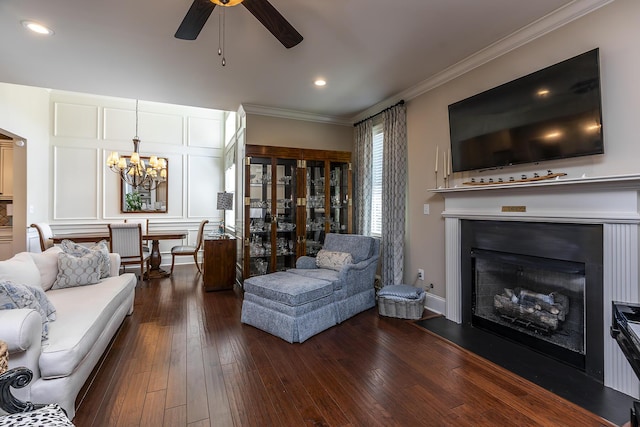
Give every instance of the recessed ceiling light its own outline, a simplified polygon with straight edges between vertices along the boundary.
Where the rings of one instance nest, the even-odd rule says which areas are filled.
[[[26,28],[36,33],[46,35],[53,35],[54,31],[48,28],[43,25],[33,21],[24,20],[23,22],[22,20],[22,25]]]
[[[315,85],[321,87],[326,85],[326,81],[322,79],[316,79],[314,83]]]

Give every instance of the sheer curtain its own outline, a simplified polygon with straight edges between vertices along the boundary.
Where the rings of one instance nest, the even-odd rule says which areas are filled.
[[[403,103],[394,106],[383,112],[384,143],[383,150],[383,175],[382,204],[383,208],[381,253],[382,265],[382,285],[399,284],[403,282],[404,244],[407,180],[407,142],[406,119],[406,107]]]
[[[356,125],[354,147],[355,152],[354,161],[354,181],[355,233],[363,235],[371,235],[371,226],[370,222],[371,218],[372,166],[372,152],[373,130],[372,119],[368,119]]]

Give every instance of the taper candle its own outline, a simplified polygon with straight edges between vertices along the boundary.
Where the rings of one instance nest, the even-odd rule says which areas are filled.
[[[435,164],[435,172],[437,175],[438,169],[438,164],[439,158],[438,160],[439,154],[439,146],[436,146]]]
[[[443,175],[446,179],[447,174],[446,173],[446,149],[443,153]]]

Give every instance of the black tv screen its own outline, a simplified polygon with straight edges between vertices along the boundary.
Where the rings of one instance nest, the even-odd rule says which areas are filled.
[[[601,113],[601,102],[598,48],[453,104],[449,105],[452,168],[454,172],[500,168],[505,166],[604,153]]]

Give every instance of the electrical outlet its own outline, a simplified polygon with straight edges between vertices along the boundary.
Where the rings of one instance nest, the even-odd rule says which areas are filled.
[[[434,287],[433,283],[430,283],[428,287],[428,289],[433,289]]]
[[[422,269],[418,269],[418,279],[420,280],[424,280],[424,270]]]

